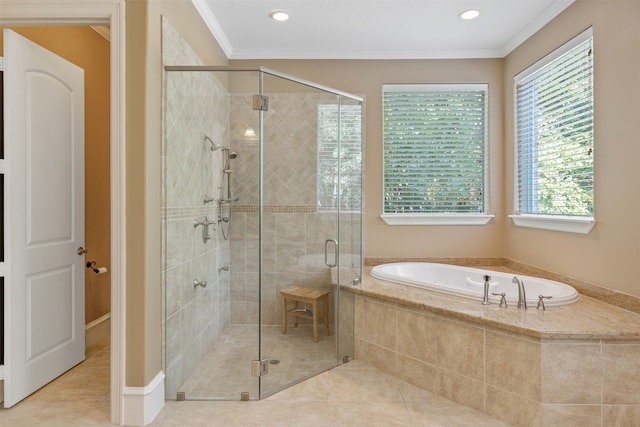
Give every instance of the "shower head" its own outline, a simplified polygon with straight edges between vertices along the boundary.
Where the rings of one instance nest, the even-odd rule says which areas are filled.
[[[238,155],[237,152],[233,151],[231,151],[231,147],[230,147],[227,146],[222,148],[224,153],[226,153],[227,160],[232,159],[236,159]]]
[[[210,138],[206,135],[205,134],[204,139],[205,144],[207,141],[211,143],[211,151],[216,151],[222,147],[220,144],[215,142]]]

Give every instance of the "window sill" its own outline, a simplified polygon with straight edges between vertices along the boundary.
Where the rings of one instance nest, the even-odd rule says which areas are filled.
[[[494,218],[494,215],[476,214],[383,214],[379,217],[388,225],[486,225],[490,220]]]
[[[545,215],[509,215],[516,226],[566,232],[582,234],[588,234],[596,224],[595,219],[588,217],[555,216]]]

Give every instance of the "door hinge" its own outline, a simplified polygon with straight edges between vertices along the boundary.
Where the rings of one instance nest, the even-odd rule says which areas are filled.
[[[268,111],[269,103],[269,98],[268,96],[256,94],[257,95],[253,95],[253,110]]]
[[[268,359],[264,359],[260,360],[252,360],[252,376],[259,377],[268,374]]]

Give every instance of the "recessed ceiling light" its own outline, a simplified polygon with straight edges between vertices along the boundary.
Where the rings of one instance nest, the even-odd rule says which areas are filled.
[[[481,13],[477,10],[472,9],[470,10],[466,10],[460,13],[459,17],[464,20],[471,20],[477,18],[480,14]]]
[[[291,14],[287,11],[282,9],[277,9],[270,12],[269,15],[270,18],[276,21],[282,22],[288,20]]]

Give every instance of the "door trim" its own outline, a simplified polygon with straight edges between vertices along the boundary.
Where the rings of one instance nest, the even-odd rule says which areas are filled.
[[[0,0],[0,26],[41,25],[109,25],[111,29],[110,54],[110,176],[111,271],[111,344],[110,367],[110,419],[112,423],[120,425],[123,420],[123,392],[125,385],[125,358],[126,354],[125,341],[126,322],[125,313],[126,280],[125,211],[125,85],[125,7],[124,0],[104,0],[93,2],[82,0]]]

